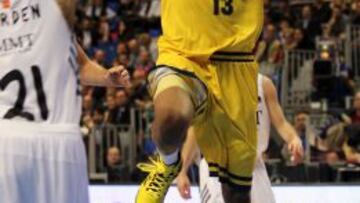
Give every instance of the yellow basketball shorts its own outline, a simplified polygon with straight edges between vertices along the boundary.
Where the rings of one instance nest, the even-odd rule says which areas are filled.
[[[247,192],[251,189],[252,175],[257,154],[257,131],[256,120],[257,98],[257,77],[258,65],[252,60],[229,61],[224,59],[212,59],[211,63],[200,67],[186,67],[186,69],[164,65],[160,65],[149,74],[148,80],[150,93],[154,98],[163,91],[171,87],[178,87],[188,92],[193,102],[196,114],[192,123],[199,147],[206,160],[209,164],[210,175],[219,177],[220,182],[227,184],[236,189]]]

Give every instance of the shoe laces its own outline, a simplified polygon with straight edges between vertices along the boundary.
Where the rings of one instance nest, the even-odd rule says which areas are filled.
[[[139,169],[145,172],[148,172],[149,174],[145,182],[146,188],[147,191],[151,191],[155,193],[159,196],[161,195],[161,190],[168,187],[168,182],[173,180],[174,176],[176,175],[175,173],[171,171],[170,173],[166,174],[166,165],[158,158],[156,159],[149,157],[150,163],[139,163],[137,166]]]

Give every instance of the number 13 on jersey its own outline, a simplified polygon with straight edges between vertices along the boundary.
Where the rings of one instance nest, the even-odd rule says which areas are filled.
[[[226,15],[230,15],[234,12],[233,1],[234,0],[213,0],[214,2],[214,15],[222,15],[220,14]]]

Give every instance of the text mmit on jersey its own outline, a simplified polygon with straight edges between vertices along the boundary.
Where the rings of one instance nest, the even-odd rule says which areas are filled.
[[[39,4],[36,4],[18,8],[17,9],[15,4],[14,7],[16,9],[10,10],[0,10],[0,29],[4,27],[15,26],[30,22],[41,18],[41,12]],[[26,33],[28,34],[23,34],[19,36],[6,36],[5,38],[1,38],[4,36],[0,36],[0,56],[16,52],[29,50],[33,44],[34,37],[33,33]]]

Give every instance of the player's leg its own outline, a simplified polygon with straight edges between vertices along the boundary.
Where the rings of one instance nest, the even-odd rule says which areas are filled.
[[[251,203],[251,194],[252,186],[254,175],[256,156],[257,158],[256,144],[250,144],[255,142],[250,140],[235,139],[237,134],[233,134],[232,146],[228,148],[228,167],[221,170],[225,171],[225,175],[220,174],[220,180],[222,184],[222,191],[225,202],[230,203]],[[248,133],[251,135],[256,136],[256,132]],[[231,132],[236,133],[234,130]],[[255,118],[254,120],[254,126],[255,124]]]
[[[187,131],[195,113],[196,108],[202,101],[196,99],[193,95],[198,95],[196,91],[204,91],[197,88],[202,86],[196,85],[201,82],[194,78],[190,78],[175,71],[167,67],[163,67],[153,71],[149,76],[150,92],[153,96],[155,108],[155,119],[152,128],[152,137],[158,149],[160,156],[160,160],[152,160],[153,164],[150,168],[148,164],[142,164],[138,167],[150,173],[149,174],[139,189],[136,201],[139,203],[158,203],[163,201],[168,188],[179,172],[181,167],[180,160],[179,150],[185,139]]]
[[[186,133],[194,114],[194,108],[189,94],[184,90],[180,87],[173,86],[163,91],[155,98],[154,105],[155,113],[155,117],[154,121],[152,125],[152,138],[155,143],[165,162],[169,165],[175,162],[169,158],[167,161],[166,158],[174,153],[178,156],[177,151],[184,141]]]
[[[227,184],[222,184],[221,187],[222,187],[222,191],[224,199],[226,203],[250,203],[250,193],[247,191],[240,192],[236,190],[236,189],[232,187]]]
[[[215,107],[222,110],[225,115],[215,119],[216,127],[221,132],[221,136],[225,137],[226,152],[227,156],[226,165],[212,165],[209,161],[210,170],[217,170],[223,186],[222,187],[225,202],[230,202],[245,203],[250,202],[250,195],[253,172],[257,155],[257,129],[256,122],[257,100],[257,65],[252,62],[247,62],[252,60],[253,56],[240,54],[237,60],[240,61],[244,60],[244,62],[213,62],[212,65],[216,67],[218,82],[221,93],[221,103]],[[231,57],[237,57],[235,54]]]
[[[238,140],[234,142],[232,147],[228,148],[229,157],[228,158],[228,168],[218,169],[224,172],[222,175],[220,172],[220,180],[222,184],[222,189],[223,195],[225,202],[230,203],[250,203],[252,185],[253,173],[255,165],[256,153],[256,148],[248,146],[248,143]]]
[[[232,120],[229,120],[225,113],[221,112],[221,108],[215,108],[214,113],[216,116],[209,118],[209,125],[204,125],[196,135],[199,137],[198,142],[201,151],[209,163],[209,169],[211,178],[219,177],[219,180],[223,186],[219,186],[222,190],[225,202],[229,203],[233,202],[240,203],[245,203],[250,202],[250,194],[252,177],[252,173],[254,168],[256,156],[256,127],[252,133],[255,139],[249,143],[255,142],[254,144],[250,144],[246,141],[239,138],[235,139],[240,133]],[[255,118],[255,112],[254,115],[254,126],[256,126]]]

